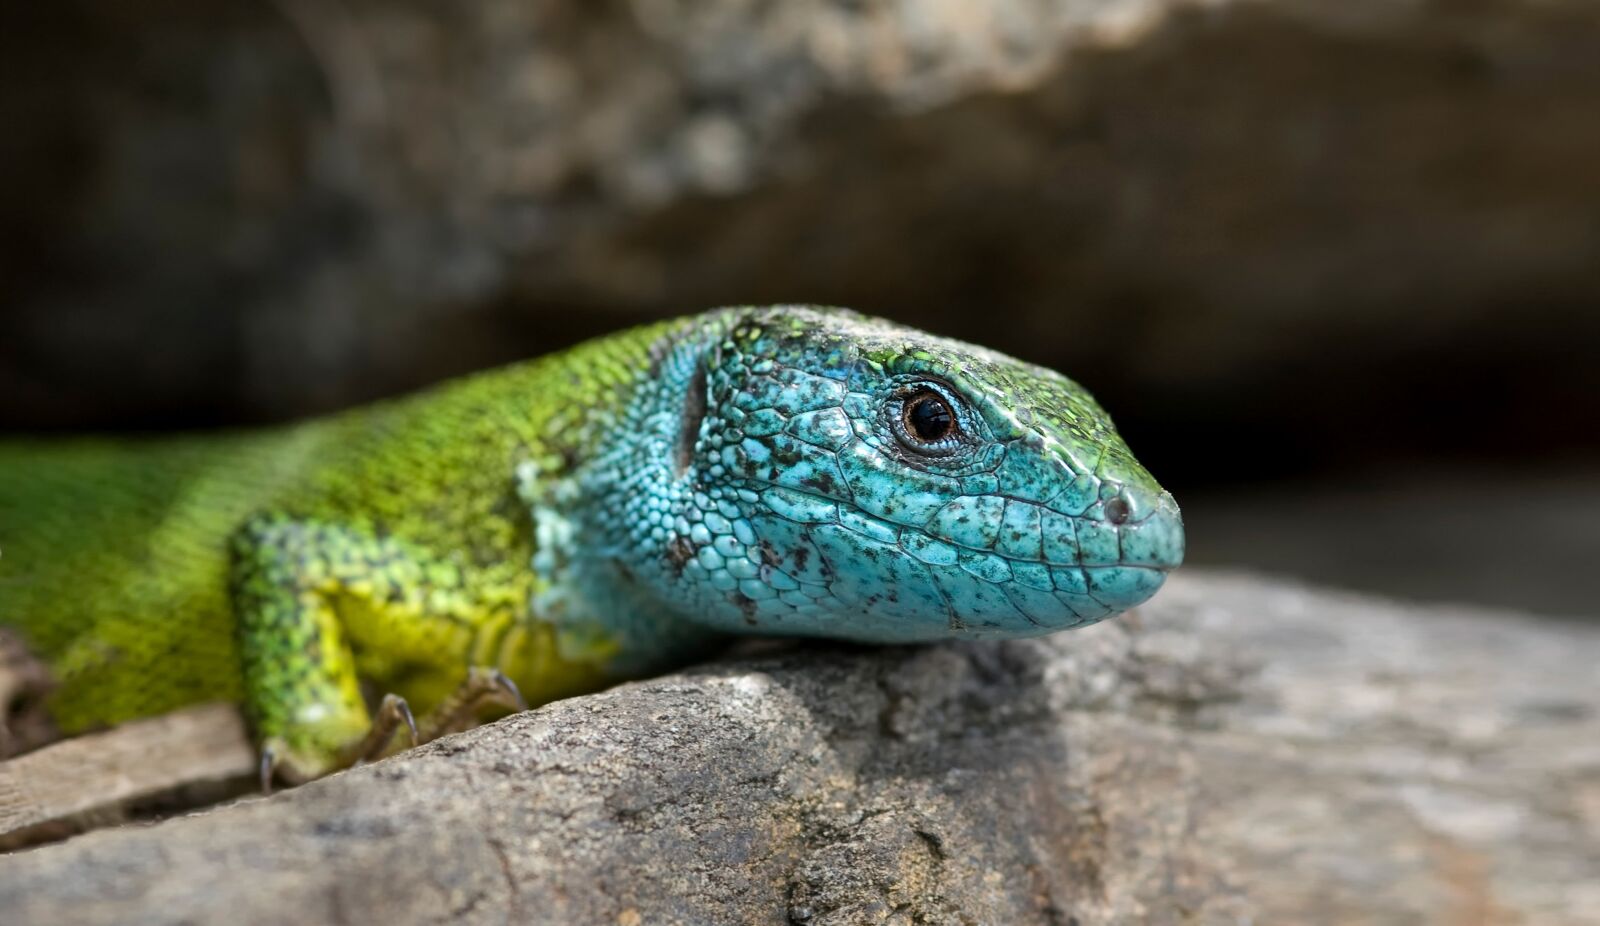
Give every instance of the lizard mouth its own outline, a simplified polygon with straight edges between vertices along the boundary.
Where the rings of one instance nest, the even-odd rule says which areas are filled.
[[[961,546],[924,529],[901,528],[898,548],[919,561],[948,616],[946,632],[950,635],[986,637],[1034,636],[1092,623],[1142,604],[1159,590],[1169,572],[1181,564],[1186,544],[1180,511],[1170,494],[1123,486],[1092,515],[1054,519],[1032,547],[1000,538],[987,547]]]
[[[913,642],[955,637],[998,638],[1036,636],[1090,624],[1140,604],[1155,594],[1184,557],[1182,516],[1170,495],[1156,488],[1101,479],[1072,497],[1063,492],[1041,504],[997,491],[928,501],[913,496],[878,511],[807,487],[768,484],[758,492],[767,510],[740,530],[736,524],[711,513],[680,532],[683,538],[669,554],[674,573],[739,606],[738,614],[725,616],[728,626],[879,642]]]

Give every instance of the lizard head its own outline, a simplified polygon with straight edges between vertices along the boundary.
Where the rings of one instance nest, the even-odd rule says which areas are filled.
[[[1083,388],[1057,373],[978,347],[841,310],[777,307],[730,310],[714,336],[686,352],[680,375],[664,372],[660,389],[674,398],[680,426],[671,455],[667,504],[652,531],[662,590],[687,617],[728,630],[827,636],[885,642],[968,636],[1029,636],[1086,624],[1132,607],[1152,596],[1183,557],[1184,533],[1177,505],[1130,453],[1105,412]]]

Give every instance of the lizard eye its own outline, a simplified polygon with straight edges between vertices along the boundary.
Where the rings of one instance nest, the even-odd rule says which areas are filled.
[[[903,402],[901,416],[905,431],[914,444],[938,445],[954,435],[958,429],[955,413],[945,398],[932,390],[924,389],[910,394]]]

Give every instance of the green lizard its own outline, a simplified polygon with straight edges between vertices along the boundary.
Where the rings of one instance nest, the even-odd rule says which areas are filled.
[[[63,731],[79,731],[214,699],[241,702],[262,746],[265,774],[299,782],[385,751],[415,706],[427,732],[446,729],[494,701],[547,701],[683,662],[733,633],[815,636],[878,642],[1035,635],[1090,623],[1146,600],[1183,556],[1179,509],[1130,454],[1103,411],[1082,388],[1059,374],[971,346],[841,310],[783,307],[726,309],[619,333],[555,355],[453,381],[419,394],[295,426],[249,433],[136,441],[16,442],[0,446],[0,624],[16,629],[58,680],[48,708]],[[373,713],[363,690],[388,694]]]

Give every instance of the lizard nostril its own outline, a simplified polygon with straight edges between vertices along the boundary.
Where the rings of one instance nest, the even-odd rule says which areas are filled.
[[[1122,525],[1128,521],[1131,513],[1130,507],[1127,501],[1120,496],[1112,499],[1105,503],[1104,510],[1105,520],[1114,525]]]

